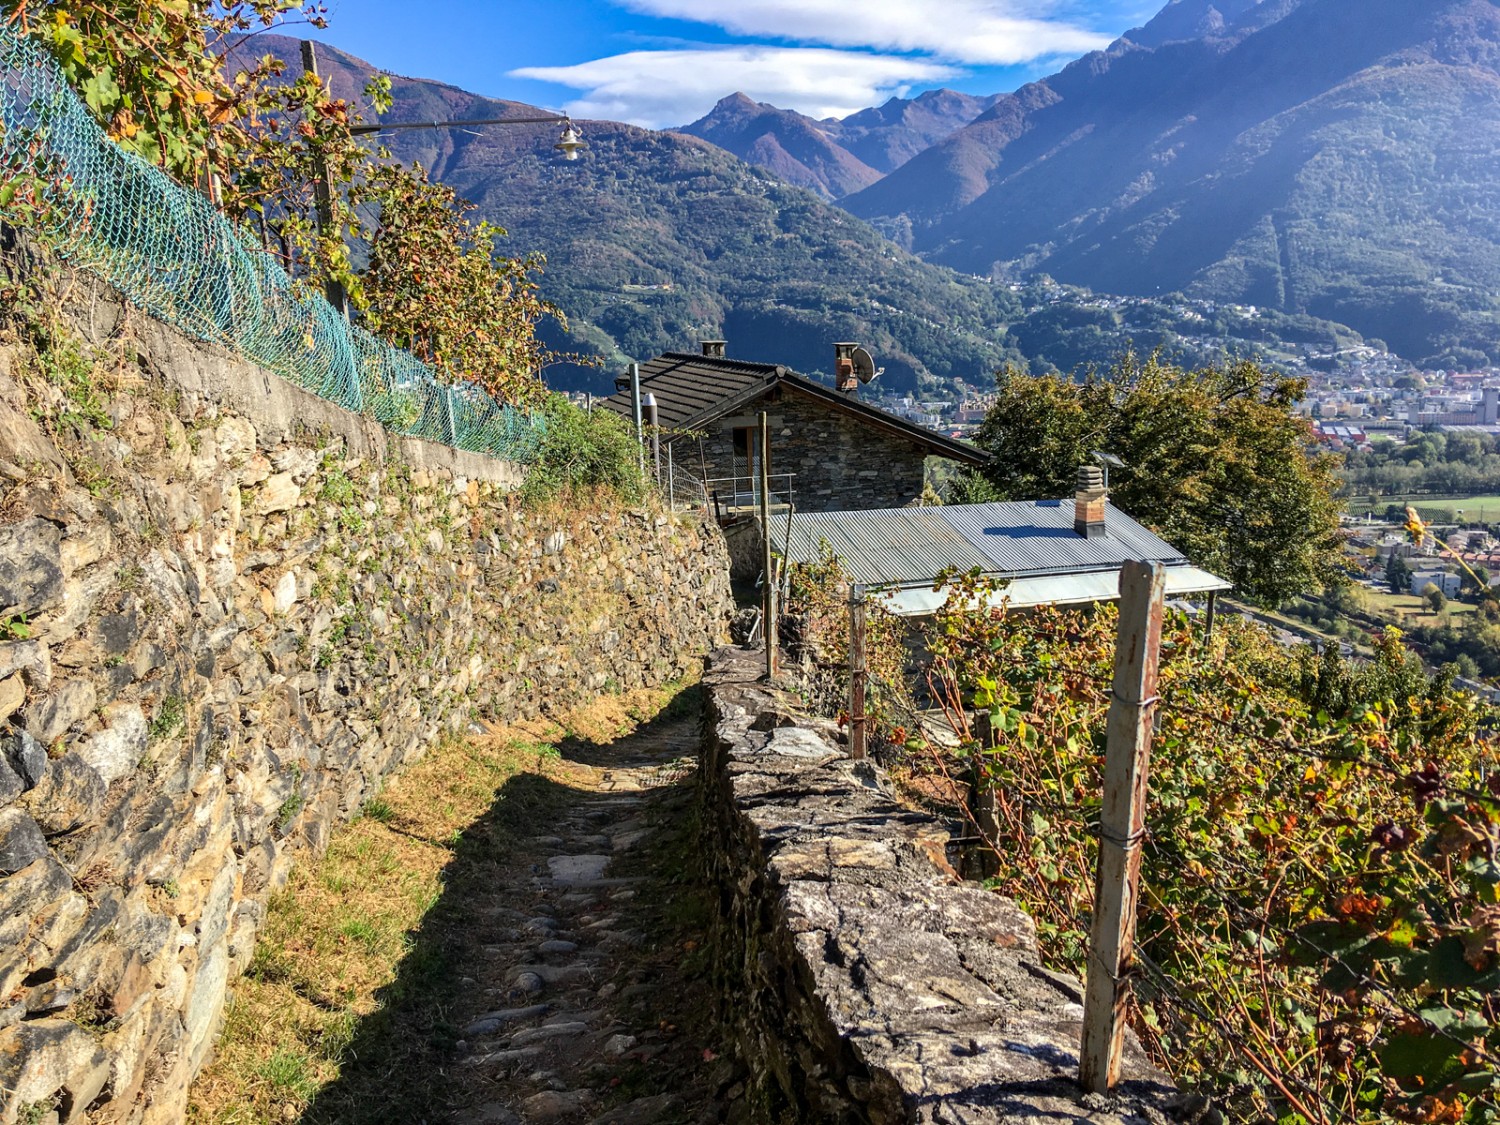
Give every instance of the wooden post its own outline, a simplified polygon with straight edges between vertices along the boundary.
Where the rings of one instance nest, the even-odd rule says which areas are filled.
[[[965,878],[981,880],[995,876],[999,871],[999,859],[990,845],[999,839],[998,797],[994,785],[986,778],[984,768],[985,759],[984,751],[992,749],[995,741],[989,712],[981,710],[976,717],[974,728],[976,751],[971,767],[969,808],[973,821],[972,826],[979,838],[963,850],[963,874]]]
[[[1212,591],[1208,594],[1204,635],[1205,642],[1212,639],[1216,618],[1216,606],[1218,591]]]
[[[1095,900],[1088,959],[1080,1074],[1081,1083],[1089,1092],[1108,1093],[1118,1080],[1133,954],[1141,848],[1163,611],[1165,568],[1160,564],[1125,562],[1120,574],[1120,608],[1113,691],[1107,722],[1106,761]]]
[[[315,166],[314,192],[316,212],[321,233],[326,238],[333,238],[339,233],[334,216],[332,181],[321,146],[315,142],[312,149]],[[341,284],[331,278],[325,285],[325,295],[330,305],[347,318],[349,314],[347,296]],[[306,73],[317,79],[318,71],[315,44],[309,40],[303,40],[301,44],[302,62]]]
[[[850,596],[850,641],[849,756],[853,759],[864,759],[867,752],[867,717],[865,713],[866,690],[868,673],[867,646],[867,626],[865,592],[863,586],[851,585]]]
[[[770,524],[769,483],[769,423],[767,411],[760,411],[759,416],[759,472],[760,512],[763,535],[764,590],[763,611],[767,674],[768,679],[776,676],[778,669],[778,643],[776,582],[773,570],[772,531]]]

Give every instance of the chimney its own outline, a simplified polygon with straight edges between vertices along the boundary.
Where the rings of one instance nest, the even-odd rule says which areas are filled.
[[[725,358],[726,340],[701,340],[701,350],[702,356],[710,358]]]
[[[835,388],[841,392],[850,393],[858,389],[859,382],[855,372],[853,353],[858,344],[854,342],[839,342],[834,344],[835,352]]]
[[[1106,495],[1103,471],[1098,465],[1085,465],[1078,468],[1074,525],[1075,531],[1086,538],[1098,538],[1106,535]]]

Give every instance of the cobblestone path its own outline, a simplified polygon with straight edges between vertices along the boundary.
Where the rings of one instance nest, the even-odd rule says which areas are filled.
[[[518,841],[484,876],[461,954],[450,961],[464,971],[453,1023],[462,1029],[450,1082],[456,1104],[449,1120],[464,1125],[662,1125],[719,1122],[728,1096],[738,1092],[730,1065],[719,1060],[708,1011],[698,938],[705,900],[692,874],[692,773],[698,740],[696,716],[653,723],[609,747],[562,745],[571,791],[555,817]]]

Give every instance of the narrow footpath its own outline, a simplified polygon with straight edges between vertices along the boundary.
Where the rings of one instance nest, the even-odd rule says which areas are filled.
[[[274,902],[250,972],[238,984],[216,1060],[195,1086],[190,1125],[707,1125],[745,1121],[744,1087],[716,1029],[704,933],[712,906],[696,862],[695,783],[700,693],[691,687],[670,698],[663,692],[601,697],[561,726],[541,721],[441,745],[398,776],[356,821],[337,830],[326,857],[297,870],[287,891]]]
[[[702,991],[684,979],[684,959],[691,965],[699,942],[679,934],[697,931],[699,909],[691,882],[691,780],[698,743],[697,720],[691,717],[658,724],[576,761],[575,783],[589,784],[551,824],[522,843],[494,872],[487,898],[475,904],[475,915],[486,920],[473,934],[466,991],[477,1001],[454,1049],[467,1105],[451,1118],[466,1125],[534,1125],[587,1122],[591,1125],[645,1125],[718,1122],[721,1117],[715,1094],[734,1077],[727,1064],[717,1067]]]

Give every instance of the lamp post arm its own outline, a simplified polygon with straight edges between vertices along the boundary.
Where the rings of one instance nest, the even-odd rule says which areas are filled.
[[[561,115],[548,116],[520,117],[404,123],[394,123],[350,126],[349,131],[351,136],[367,135],[399,130],[424,129],[494,125],[549,124],[566,126],[571,124],[571,118]]]

